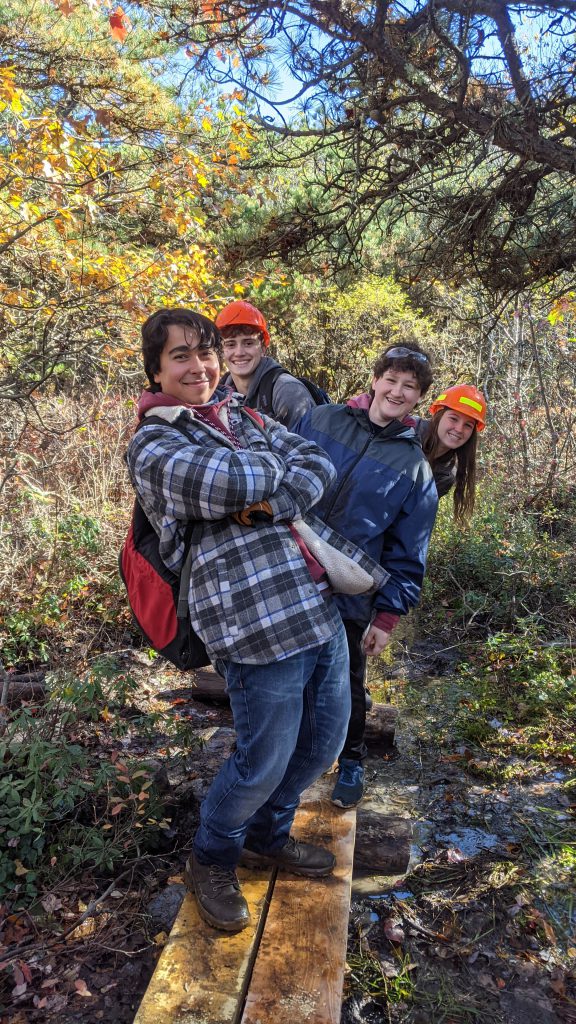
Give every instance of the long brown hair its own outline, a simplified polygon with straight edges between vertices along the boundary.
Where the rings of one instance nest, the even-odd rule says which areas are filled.
[[[474,509],[476,484],[476,468],[477,432],[476,428],[463,445],[443,455],[439,454],[438,425],[447,408],[440,408],[430,419],[428,429],[422,447],[433,471],[435,462],[443,462],[452,465],[456,464],[456,472],[453,503],[455,519],[462,524],[467,523],[471,517]]]

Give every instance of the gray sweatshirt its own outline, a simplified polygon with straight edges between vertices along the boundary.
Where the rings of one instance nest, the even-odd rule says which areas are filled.
[[[262,379],[266,372],[280,365],[277,361],[271,357],[266,356],[259,363],[250,381],[249,387],[245,400],[246,405],[266,414],[290,429],[307,411],[315,406],[314,400],[304,384],[288,372],[281,373],[273,385],[271,408],[266,407],[262,399]],[[234,388],[234,382],[231,374],[227,371],[220,383]]]

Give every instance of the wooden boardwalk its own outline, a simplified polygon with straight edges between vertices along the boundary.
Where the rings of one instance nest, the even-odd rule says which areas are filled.
[[[357,809],[341,810],[330,804],[329,795],[335,778],[322,779],[305,793],[294,827],[296,837],[330,847],[337,859],[334,874],[324,879],[307,879],[274,870],[259,872],[239,871],[242,888],[251,909],[252,926],[232,936],[211,928],[199,917],[194,898],[187,894],[133,1024],[339,1024],[346,952]]]

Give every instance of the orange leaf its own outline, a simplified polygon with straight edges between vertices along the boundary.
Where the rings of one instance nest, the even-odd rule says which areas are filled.
[[[112,38],[121,43],[125,41],[131,26],[128,18],[120,7],[119,7],[110,15],[109,20]]]
[[[54,0],[55,5],[60,11],[60,12],[66,16],[70,16],[74,11],[73,7],[68,0]]]

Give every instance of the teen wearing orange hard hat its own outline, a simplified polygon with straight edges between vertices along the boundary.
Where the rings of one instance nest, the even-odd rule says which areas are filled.
[[[419,420],[416,429],[422,440],[423,451],[431,464],[440,498],[454,486],[454,511],[456,519],[464,523],[472,516],[475,499],[477,435],[484,430],[486,424],[487,402],[481,391],[473,385],[463,384],[449,387],[431,403],[429,410],[432,415],[431,420]]]
[[[224,328],[235,326],[247,326],[256,328],[260,333],[265,347],[269,347],[270,339],[266,321],[262,313],[250,303],[244,300],[235,300],[228,304],[220,311],[215,320],[216,325],[222,334]]]
[[[484,395],[474,385],[455,385],[439,395],[431,405],[429,410],[432,415],[442,408],[449,408],[476,421],[476,429],[479,433],[484,430],[486,419],[486,401]]]

